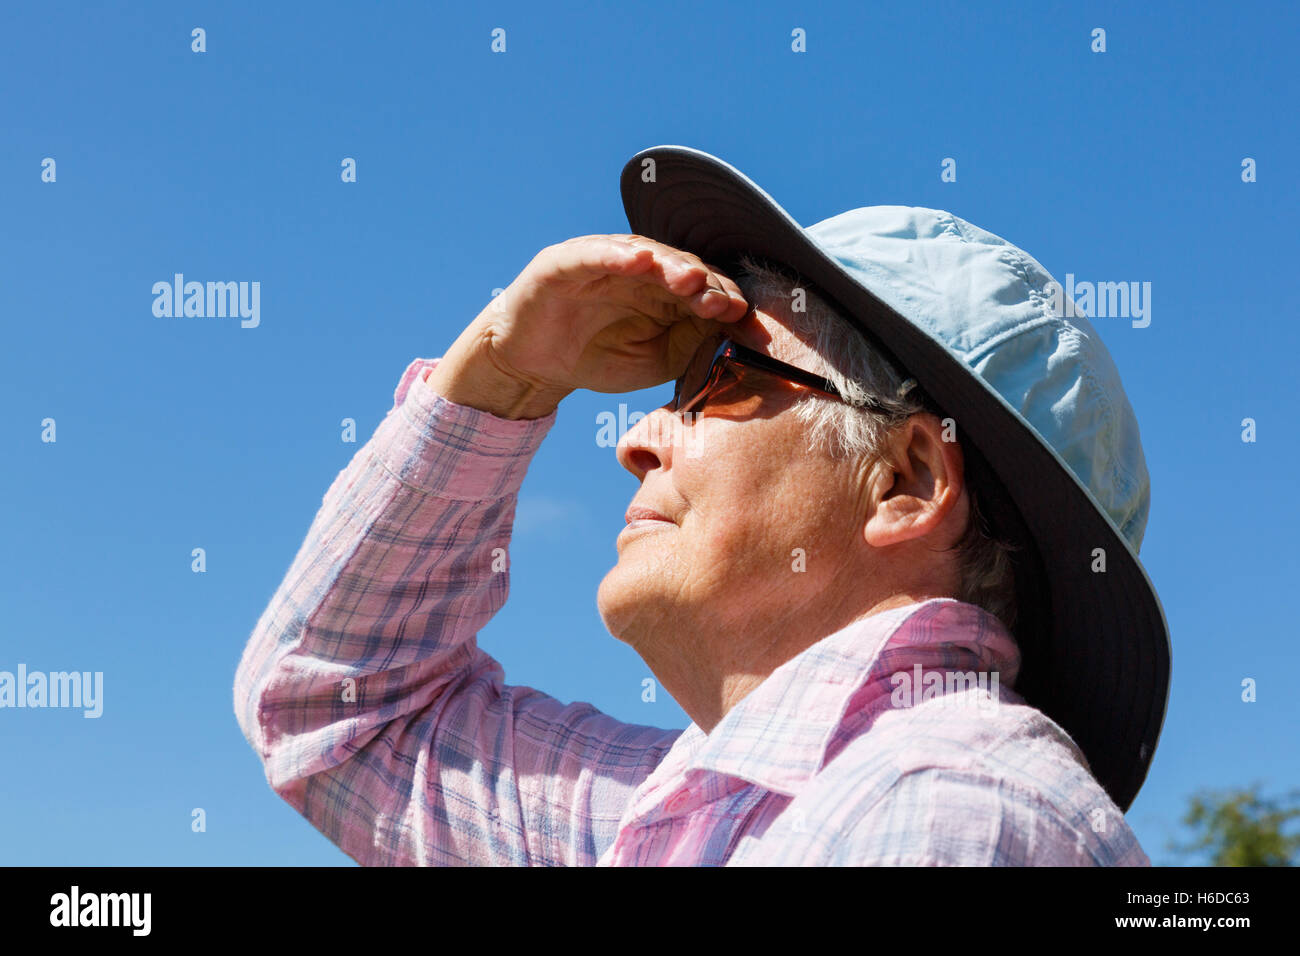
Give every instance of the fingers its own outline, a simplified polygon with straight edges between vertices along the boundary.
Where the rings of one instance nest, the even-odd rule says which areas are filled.
[[[736,282],[719,269],[706,263],[696,254],[669,246],[661,242],[637,234],[611,234],[608,238],[626,243],[638,249],[650,249],[658,262],[662,263],[665,270],[670,273],[674,272],[691,277],[697,281],[703,277],[695,289],[686,291],[704,291],[708,288],[717,289],[729,296],[743,301],[743,294]]]
[[[576,237],[558,245],[571,246],[578,259],[592,263],[591,255],[611,274],[640,277],[655,284],[684,303],[698,316],[720,322],[736,322],[748,312],[748,305],[739,286],[722,271],[704,262],[696,255],[643,236],[630,234]]]

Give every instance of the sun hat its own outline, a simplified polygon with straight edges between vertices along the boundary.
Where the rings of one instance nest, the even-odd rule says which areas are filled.
[[[1021,543],[1014,561],[1019,612],[1014,631],[1023,658],[1015,691],[1061,726],[1080,747],[1094,776],[1122,811],[1128,811],[1147,774],[1163,726],[1172,668],[1168,626],[1158,597],[1138,558],[1149,510],[1150,488],[1137,422],[1113,362],[1092,324],[1076,309],[1062,309],[1059,287],[1040,263],[1012,244],[943,210],[892,205],[856,208],[803,228],[769,195],[736,168],[705,151],[665,144],[637,152],[621,171],[621,194],[631,231],[692,253],[729,273],[742,253],[755,255],[790,267],[902,368],[956,423],[969,470],[994,478],[980,483],[994,492],[983,507],[995,533]]]

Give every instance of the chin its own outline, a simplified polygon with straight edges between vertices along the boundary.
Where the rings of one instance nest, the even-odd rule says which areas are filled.
[[[622,640],[622,632],[628,616],[628,596],[620,578],[620,568],[616,566],[602,579],[597,592],[597,610],[606,628],[615,638]]]
[[[634,647],[639,635],[648,629],[656,631],[667,617],[667,600],[661,588],[649,587],[639,572],[625,567],[620,563],[609,571],[598,587],[597,598],[597,610],[606,628],[617,639]]]

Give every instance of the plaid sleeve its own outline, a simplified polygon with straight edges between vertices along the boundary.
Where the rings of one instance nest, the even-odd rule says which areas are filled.
[[[251,635],[235,676],[234,703],[239,726],[263,762],[271,788],[362,865],[508,864],[593,865],[616,835],[618,823],[634,789],[657,765],[681,731],[620,723],[585,703],[564,704],[531,688],[504,685],[501,665],[477,646],[476,634],[507,599],[505,560],[518,492],[529,462],[555,418],[516,422],[446,401],[422,380],[437,360],[415,360],[399,382],[392,410],[329,488],[298,554]]]

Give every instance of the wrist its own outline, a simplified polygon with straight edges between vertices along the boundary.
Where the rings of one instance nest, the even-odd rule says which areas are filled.
[[[501,367],[481,333],[472,326],[462,334],[425,379],[426,384],[445,399],[454,403],[482,410],[504,419],[536,419],[545,417],[555,411],[560,401],[572,391],[531,382]]]

